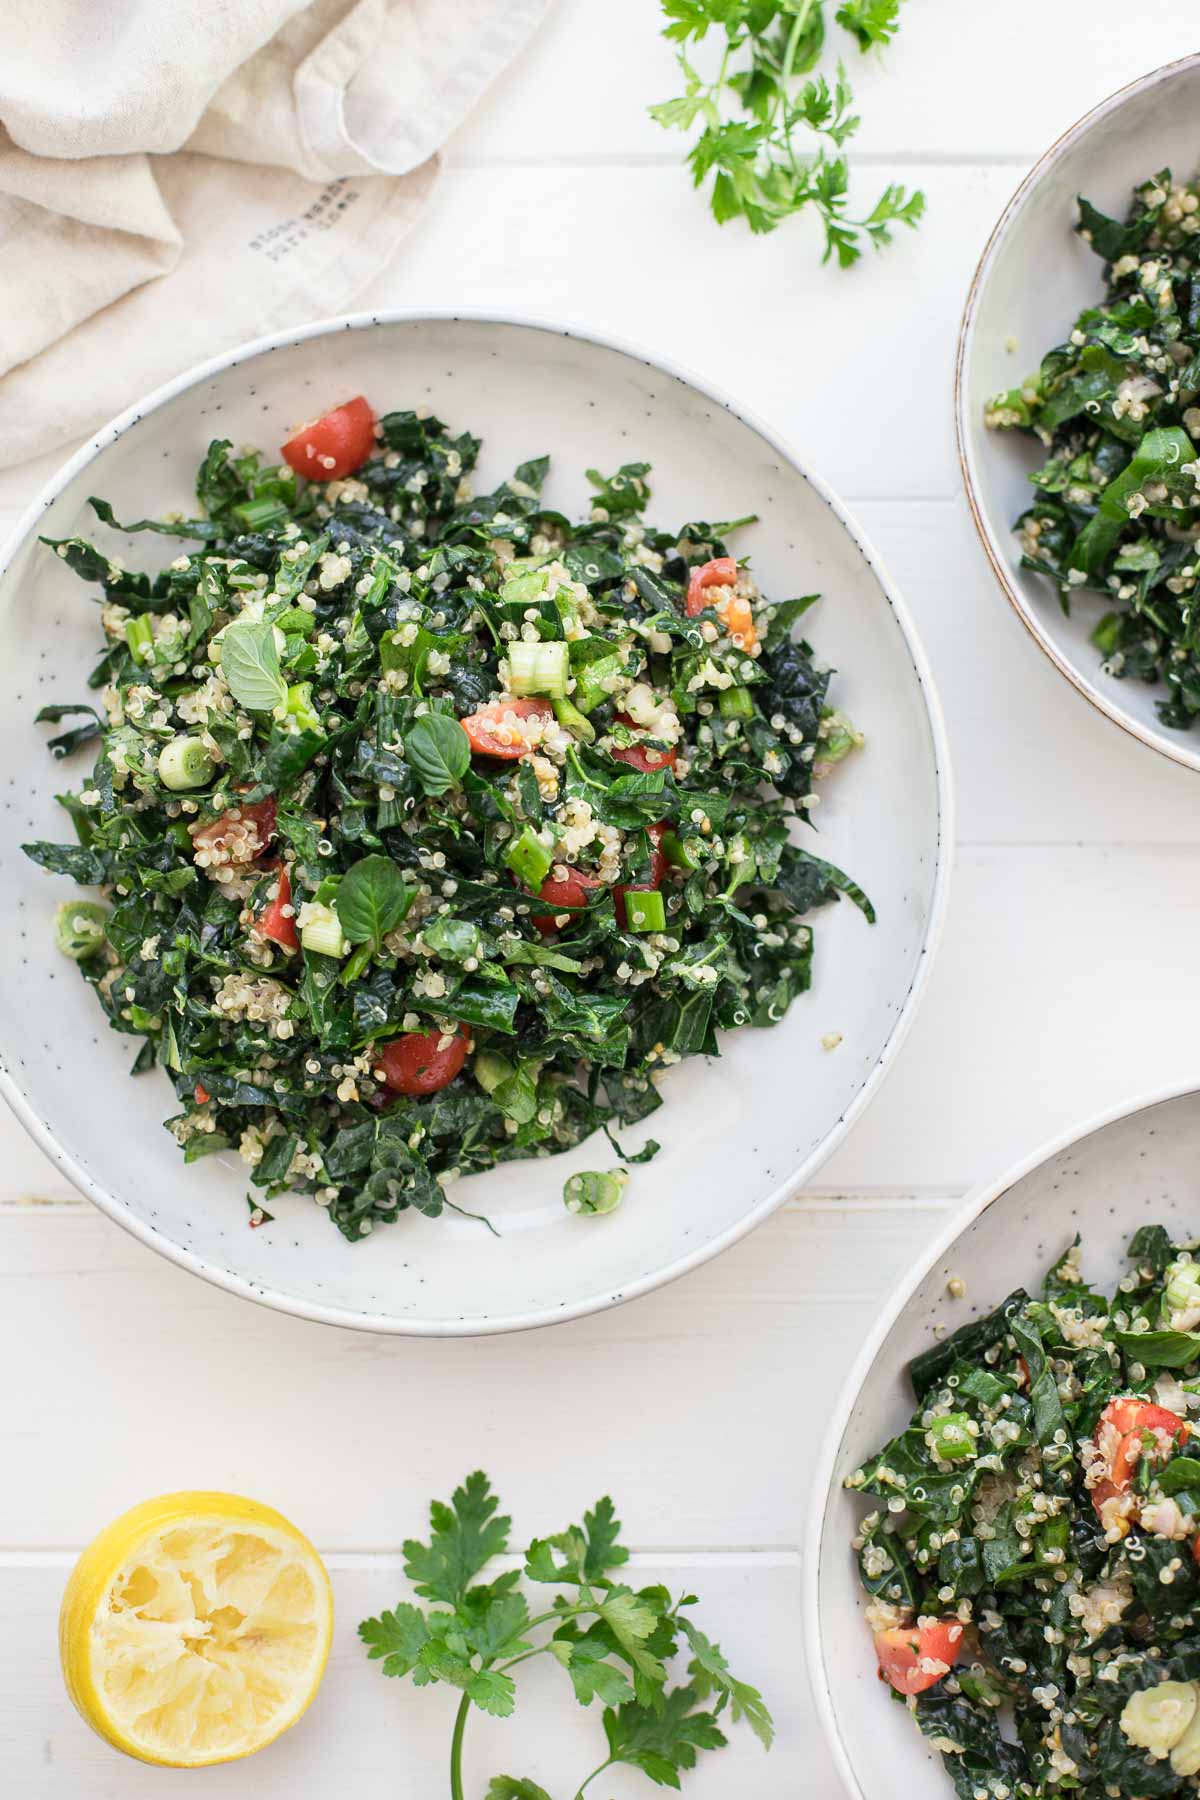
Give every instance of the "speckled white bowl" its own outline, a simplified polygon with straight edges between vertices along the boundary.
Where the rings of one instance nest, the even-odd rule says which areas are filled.
[[[851,1540],[868,1503],[842,1487],[843,1479],[908,1422],[915,1405],[905,1372],[911,1359],[933,1343],[935,1327],[954,1328],[991,1310],[1018,1286],[1036,1293],[1046,1270],[1080,1233],[1086,1276],[1110,1288],[1126,1270],[1124,1251],[1139,1225],[1160,1221],[1182,1241],[1200,1235],[1200,1187],[1195,1179],[1200,1143],[1200,1091],[1176,1088],[1126,1104],[1059,1139],[965,1200],[888,1302],[856,1361],[833,1412],[815,1478],[805,1559],[805,1630],[811,1687],[847,1793],[855,1800],[950,1800],[952,1785],[914,1724],[880,1687]],[[946,1283],[955,1276],[966,1284],[964,1298],[950,1298]]]
[[[1046,578],[1021,568],[1012,524],[1036,496],[1026,477],[1044,459],[1035,443],[1013,432],[989,432],[982,419],[991,394],[1012,387],[1038,366],[1047,349],[1064,341],[1081,308],[1103,298],[1103,262],[1073,233],[1079,193],[1115,216],[1124,216],[1134,184],[1166,165],[1190,178],[1200,166],[1200,53],[1147,74],[1099,104],[1046,152],[1014,194],[984,250],[967,299],[960,333],[956,372],[956,414],[960,464],[972,513],[990,563],[1005,593],[1034,639],[1081,694],[1139,740],[1187,767],[1200,769],[1200,731],[1180,732],[1163,727],[1155,710],[1166,689],[1107,677],[1088,636],[1109,606],[1101,595],[1079,592],[1066,617],[1052,585]]]
[[[19,528],[0,576],[0,764],[8,774],[0,825],[4,958],[0,959],[0,1082],[17,1114],[80,1190],[154,1249],[231,1290],[315,1319],[381,1331],[438,1334],[496,1331],[548,1323],[616,1303],[678,1275],[735,1241],[810,1177],[875,1092],[924,988],[944,908],[950,828],[946,745],[924,658],[900,601],[839,504],[768,431],[704,384],[636,351],[559,327],[508,318],[392,315],[328,322],[246,347],[179,378],[101,432],[43,493]],[[158,1074],[129,1081],[130,1046],[107,1031],[88,990],[51,946],[51,913],[68,888],[32,867],[16,848],[24,839],[71,836],[52,794],[75,776],[52,762],[31,717],[43,701],[78,699],[97,644],[95,614],[86,589],[36,539],[94,529],[85,497],[101,494],[126,518],[189,506],[195,468],[211,436],[278,446],[292,421],[362,390],[382,406],[424,405],[485,437],[480,480],[489,484],[529,455],[553,453],[548,501],[571,512],[586,506],[585,468],[647,458],[654,466],[654,518],[763,516],[761,524],[738,537],[769,592],[828,596],[804,621],[822,659],[840,670],[834,694],[867,731],[868,747],[823,790],[818,848],[861,880],[880,911],[874,930],[846,903],[818,917],[815,986],[776,1030],[733,1033],[719,1062],[692,1061],[668,1074],[653,1131],[665,1147],[655,1162],[635,1170],[621,1211],[595,1220],[566,1214],[561,1185],[572,1170],[612,1164],[603,1139],[556,1159],[516,1163],[462,1183],[455,1198],[492,1218],[501,1237],[454,1215],[434,1222],[412,1215],[350,1247],[310,1201],[280,1203],[273,1225],[248,1230],[243,1166],[214,1158],[186,1168],[161,1124],[174,1098]],[[112,543],[135,566],[173,555],[173,546],[147,538]],[[845,1034],[834,1054],[820,1046],[830,1031]]]

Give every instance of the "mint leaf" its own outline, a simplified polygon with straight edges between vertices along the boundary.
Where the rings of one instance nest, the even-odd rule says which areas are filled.
[[[428,796],[438,796],[460,782],[470,766],[470,741],[458,721],[443,714],[427,714],[418,718],[404,740],[405,758]]]
[[[344,935],[353,944],[368,944],[377,955],[385,936],[401,922],[415,898],[415,889],[406,884],[398,866],[387,856],[375,854],[363,858],[353,866],[341,880],[337,893],[337,914]]]
[[[431,1540],[428,1546],[412,1539],[404,1542],[405,1572],[421,1597],[458,1605],[473,1577],[495,1556],[507,1549],[511,1518],[495,1516],[498,1504],[486,1475],[476,1471],[453,1493],[451,1505],[434,1500],[430,1507]]]
[[[273,626],[257,621],[242,619],[231,624],[220,639],[221,671],[234,699],[239,705],[252,712],[270,712],[287,702],[287,685],[281,673]]]
[[[415,1607],[401,1602],[391,1611],[361,1622],[358,1628],[360,1637],[367,1646],[369,1659],[383,1659],[383,1673],[387,1676],[403,1677],[412,1670],[428,1640],[428,1632],[424,1615]]]
[[[735,1723],[745,1720],[766,1749],[770,1748],[775,1735],[772,1717],[758,1690],[733,1678],[727,1661],[717,1644],[711,1641],[684,1616],[678,1622],[694,1653],[688,1669],[697,1698],[702,1701],[715,1693],[728,1703]]]

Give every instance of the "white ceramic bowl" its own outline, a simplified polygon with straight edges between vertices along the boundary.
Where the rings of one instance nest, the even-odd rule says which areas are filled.
[[[1021,620],[1064,675],[1095,706],[1143,742],[1186,766],[1200,769],[1200,732],[1171,731],[1159,722],[1155,704],[1167,697],[1165,688],[1106,676],[1088,636],[1109,605],[1101,595],[1081,592],[1072,599],[1071,616],[1064,617],[1053,585],[1044,577],[1021,569],[1012,524],[1037,495],[1026,477],[1044,459],[1037,444],[1013,431],[988,431],[983,421],[986,400],[1036,370],[1047,349],[1064,342],[1081,308],[1103,298],[1103,262],[1073,232],[1080,192],[1113,216],[1124,217],[1135,184],[1166,165],[1190,179],[1200,165],[1200,54],[1145,75],[1097,106],[1048,150],[1014,194],[984,250],[969,293],[960,333],[956,373],[956,413],[960,463],[972,512],[991,565]]]
[[[868,1503],[842,1487],[843,1478],[909,1422],[915,1403],[905,1373],[910,1360],[933,1343],[936,1325],[952,1329],[992,1309],[1018,1286],[1036,1293],[1048,1266],[1081,1234],[1085,1275],[1110,1289],[1126,1270],[1124,1251],[1139,1225],[1160,1221],[1182,1241],[1200,1235],[1200,1201],[1195,1172],[1200,1143],[1200,1090],[1172,1089],[1114,1111],[1044,1148],[995,1183],[969,1196],[889,1301],[858,1357],[833,1413],[815,1479],[805,1561],[805,1626],[811,1687],[847,1792],[857,1800],[951,1800],[952,1784],[905,1710],[890,1703],[878,1679],[851,1540]],[[955,1300],[946,1291],[952,1276],[965,1282],[965,1297]]]
[[[769,432],[701,383],[634,351],[555,326],[480,317],[391,315],[334,321],[248,346],[180,378],[106,428],[53,482],[21,524],[0,580],[0,763],[9,772],[2,833],[0,1024],[4,1092],[21,1119],[79,1189],[156,1250],[234,1291],[313,1318],[375,1330],[437,1334],[495,1331],[549,1323],[627,1299],[685,1271],[740,1237],[812,1175],[871,1097],[923,990],[943,911],[950,837],[947,752],[927,669],[903,606],[836,501]],[[822,660],[840,669],[835,697],[868,732],[868,747],[824,787],[817,846],[859,878],[879,907],[874,930],[846,903],[817,918],[815,987],[776,1030],[733,1033],[719,1062],[692,1061],[668,1074],[653,1131],[665,1147],[655,1162],[635,1170],[621,1211],[595,1220],[568,1216],[560,1198],[567,1174],[613,1161],[602,1139],[556,1159],[515,1163],[460,1184],[455,1200],[492,1218],[502,1236],[452,1215],[433,1222],[412,1215],[350,1247],[310,1202],[280,1204],[274,1225],[248,1231],[243,1166],[211,1158],[186,1168],[161,1124],[174,1098],[157,1074],[129,1081],[130,1047],[108,1032],[88,991],[51,945],[52,909],[68,890],[18,854],[21,840],[71,836],[53,793],[77,777],[52,762],[31,717],[42,702],[80,698],[98,642],[89,592],[36,539],[94,529],[85,497],[98,493],[127,518],[189,506],[195,468],[211,436],[276,447],[294,420],[361,390],[381,407],[423,405],[485,437],[480,481],[491,484],[526,456],[553,453],[548,502],[572,512],[588,504],[584,468],[651,460],[656,520],[763,515],[739,540],[770,593],[824,592],[827,598],[805,621]],[[134,567],[174,554],[174,545],[146,537],[112,542]],[[836,1030],[845,1040],[833,1054],[819,1040]]]

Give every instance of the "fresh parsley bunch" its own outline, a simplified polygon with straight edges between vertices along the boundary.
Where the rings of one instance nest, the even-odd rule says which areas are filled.
[[[411,1676],[418,1687],[441,1681],[461,1691],[450,1754],[450,1800],[463,1800],[462,1752],[465,1726],[472,1704],[497,1717],[509,1717],[515,1706],[514,1669],[538,1656],[550,1655],[564,1667],[580,1704],[602,1703],[607,1755],[575,1790],[575,1800],[606,1770],[622,1764],[638,1769],[657,1785],[678,1790],[681,1773],[694,1768],[699,1752],[724,1747],[721,1714],[746,1722],[767,1749],[774,1738],[771,1716],[758,1690],[733,1678],[722,1652],[683,1613],[697,1602],[691,1594],[674,1599],[661,1585],[635,1590],[612,1576],[629,1560],[611,1498],[602,1498],[580,1525],[530,1543],[522,1572],[528,1582],[559,1589],[546,1607],[534,1608],[520,1590],[521,1572],[512,1569],[484,1582],[474,1579],[508,1549],[511,1519],[497,1514],[499,1504],[486,1475],[477,1471],[454,1492],[452,1503],[431,1502],[429,1542],[405,1541],[405,1571],[420,1598],[436,1603],[426,1610],[404,1602],[359,1625],[360,1635],[387,1676]],[[531,1780],[504,1775],[492,1778],[486,1800],[552,1800],[544,1789]],[[690,1652],[686,1683],[672,1686],[667,1664],[684,1645]]]
[[[821,218],[825,239],[824,262],[834,255],[843,269],[860,259],[864,239],[877,249],[889,244],[894,223],[915,227],[925,211],[924,193],[888,183],[871,210],[859,218],[849,214],[849,171],[844,147],[861,122],[852,111],[853,94],[840,60],[833,80],[815,72],[827,43],[824,0],[661,0],[667,22],[662,34],[675,43],[686,92],[649,110],[663,127],[689,131],[699,122],[703,127],[687,156],[696,187],[711,177],[711,208],[719,224],[741,216],[756,233],[772,231],[786,218],[813,205]],[[834,19],[865,51],[889,43],[898,29],[900,0],[843,0]],[[691,62],[688,47],[705,39],[710,30],[724,37],[723,52],[713,80],[706,79]]]

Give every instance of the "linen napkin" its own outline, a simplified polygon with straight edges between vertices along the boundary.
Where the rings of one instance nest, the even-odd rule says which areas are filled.
[[[441,145],[535,29],[550,0],[8,0],[0,68],[0,467],[81,436],[162,380],[246,338],[342,310],[390,260],[432,193]]]

